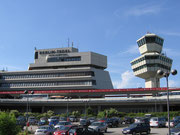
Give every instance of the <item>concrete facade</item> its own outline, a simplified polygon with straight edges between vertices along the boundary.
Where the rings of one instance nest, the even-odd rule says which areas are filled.
[[[165,71],[169,71],[171,70],[172,62],[173,60],[169,58],[162,53],[162,50],[164,39],[154,34],[149,33],[137,40],[138,45],[141,56],[131,61],[131,66],[133,70],[135,76],[145,79],[145,88],[155,88],[160,87],[160,76],[157,76],[157,71],[160,70]]]
[[[45,91],[48,90],[72,90],[95,89],[113,89],[113,87],[109,73],[105,70],[107,67],[107,56],[106,56],[92,52],[78,52],[78,48],[68,47],[70,48],[65,48],[45,49],[35,50],[34,60],[35,59],[34,63],[30,64],[28,71],[15,71],[11,72],[3,71],[0,72],[0,91],[13,91],[34,90],[32,91],[41,90]],[[73,96],[78,96],[77,94]],[[62,94],[66,95],[67,93]]]

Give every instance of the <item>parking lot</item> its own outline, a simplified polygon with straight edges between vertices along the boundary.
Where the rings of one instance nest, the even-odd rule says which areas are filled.
[[[108,128],[107,133],[104,133],[104,135],[124,135],[122,133],[122,129],[126,127],[126,126],[121,127],[123,126],[121,126],[117,128]],[[149,134],[154,135],[167,135],[168,131],[168,128],[151,128],[151,133]],[[35,131],[37,128],[37,126],[30,126],[29,129],[29,131],[35,132]]]

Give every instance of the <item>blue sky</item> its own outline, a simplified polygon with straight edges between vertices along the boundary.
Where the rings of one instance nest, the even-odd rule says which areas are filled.
[[[107,70],[109,71],[115,88],[129,88],[144,87],[144,80],[134,76],[131,68],[130,61],[140,56],[137,46],[136,40],[148,32],[154,33],[165,39],[163,51],[167,54],[166,55],[174,60],[172,68],[177,69],[180,73],[180,60],[179,62],[180,53],[180,0],[174,0],[173,1],[167,0],[88,0],[0,0],[0,69],[6,68],[10,71],[17,71],[27,70],[29,63],[34,63],[34,48],[40,49],[64,47],[67,47],[67,38],[74,42],[74,47],[78,47],[81,52],[91,51],[106,55],[108,58],[108,66]],[[169,77],[170,87],[180,87],[180,74]],[[165,79],[161,79],[161,86],[165,87]]]

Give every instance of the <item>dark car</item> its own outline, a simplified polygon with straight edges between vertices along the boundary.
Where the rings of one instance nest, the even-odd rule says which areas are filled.
[[[130,124],[134,123],[134,118],[128,117],[124,117],[123,122],[122,120],[122,124]]]
[[[23,129],[23,128],[26,124],[26,118],[23,116],[18,116],[16,120],[16,125],[20,126],[21,129]]]
[[[49,123],[49,126],[54,126],[60,121],[56,119],[52,119]]]
[[[141,134],[145,132],[146,134],[150,134],[151,128],[150,130],[150,125],[146,123],[135,123],[131,124],[128,128],[124,128],[122,131],[123,134],[129,134],[136,135],[137,133]]]
[[[103,122],[107,123],[108,127],[113,127],[113,119],[109,118],[102,118],[97,121],[102,122]]]
[[[178,124],[173,128],[170,129],[171,135],[179,135],[180,133],[180,123]]]
[[[91,124],[89,120],[83,119],[80,121],[80,126],[87,127]]]
[[[41,117],[38,123],[39,126],[48,124],[48,119],[46,117],[42,117],[42,119]]]
[[[107,121],[112,124],[110,124],[111,126],[112,127],[118,127],[119,125],[119,119],[118,119],[114,117],[112,118],[111,118]]]
[[[38,120],[33,116],[30,116],[28,119],[28,123],[31,125],[35,125],[38,124]]]
[[[103,133],[95,131],[95,130],[90,128],[76,127],[72,127],[71,130],[70,128],[68,132],[67,130],[67,134],[70,135],[103,135]]]
[[[96,118],[95,117],[91,117],[87,119],[90,123],[92,123],[96,121]]]
[[[70,116],[69,119],[71,122],[77,122],[78,121],[77,117],[73,116]]]
[[[59,121],[67,121],[68,118],[66,117],[61,117],[60,116]]]

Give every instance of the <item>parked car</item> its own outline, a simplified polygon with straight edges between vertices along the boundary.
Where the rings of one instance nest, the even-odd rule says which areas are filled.
[[[77,117],[73,116],[70,116],[69,119],[71,122],[77,122],[78,121]]]
[[[180,120],[180,116],[177,116],[172,119],[174,120]]]
[[[55,130],[53,134],[54,135],[66,135],[68,130],[74,125],[64,125],[66,126],[62,126],[59,128],[55,128]]]
[[[145,117],[138,117],[134,118],[134,123],[148,123],[149,125],[150,121],[149,118]]]
[[[38,123],[39,126],[48,124],[48,120],[47,117],[44,117],[40,118],[40,119]]]
[[[102,131],[107,132],[108,125],[106,124],[108,123],[102,122],[93,122],[92,124],[87,127],[90,128],[91,128],[95,130],[95,131],[102,132]]]
[[[180,123],[178,124],[173,128],[170,129],[171,135],[180,135]]]
[[[119,125],[119,119],[118,119],[115,117],[111,118],[110,117],[109,122],[113,123],[111,125],[111,127],[118,127]]]
[[[28,119],[28,123],[31,125],[35,125],[38,124],[38,120],[33,116],[30,116]]]
[[[80,126],[87,127],[91,124],[89,120],[83,119],[80,121]]]
[[[178,124],[180,123],[180,120],[170,120],[170,127],[174,127]],[[168,127],[168,120],[166,123],[166,127]]]
[[[150,126],[153,127],[165,127],[166,125],[166,120],[168,120],[164,117],[152,117],[150,120]]]
[[[72,129],[71,127],[67,133],[69,135],[103,135],[103,133],[101,132],[99,132],[91,128],[87,128],[77,127],[72,127]]]
[[[91,117],[87,119],[90,123],[92,123],[96,121],[96,118],[95,117]]]
[[[60,121],[56,119],[55,119],[51,119],[49,122],[49,126],[54,126]]]
[[[124,117],[123,121],[122,119],[122,124],[130,124],[134,123],[134,118],[130,117]]]
[[[59,120],[59,117],[57,116],[51,116],[48,120],[49,122],[53,120]]]
[[[82,127],[74,127],[68,130],[68,135],[83,135],[84,134],[83,131],[84,133],[84,128]]]
[[[59,121],[67,121],[67,117],[61,117],[60,116]]]
[[[37,130],[36,128],[35,135],[52,135],[54,131],[54,129],[50,126],[40,126],[40,128],[39,126]]]
[[[26,124],[26,118],[23,116],[18,116],[16,120],[16,125],[20,126],[21,129],[23,129]]]
[[[58,128],[62,126],[68,125],[72,125],[72,123],[67,121],[61,121],[59,122],[53,127]]]
[[[136,135],[137,133],[141,134],[145,132],[146,134],[150,134],[151,129],[150,128],[149,124],[145,123],[135,123],[131,124],[128,128],[124,128],[122,131],[123,134],[129,134]]]

